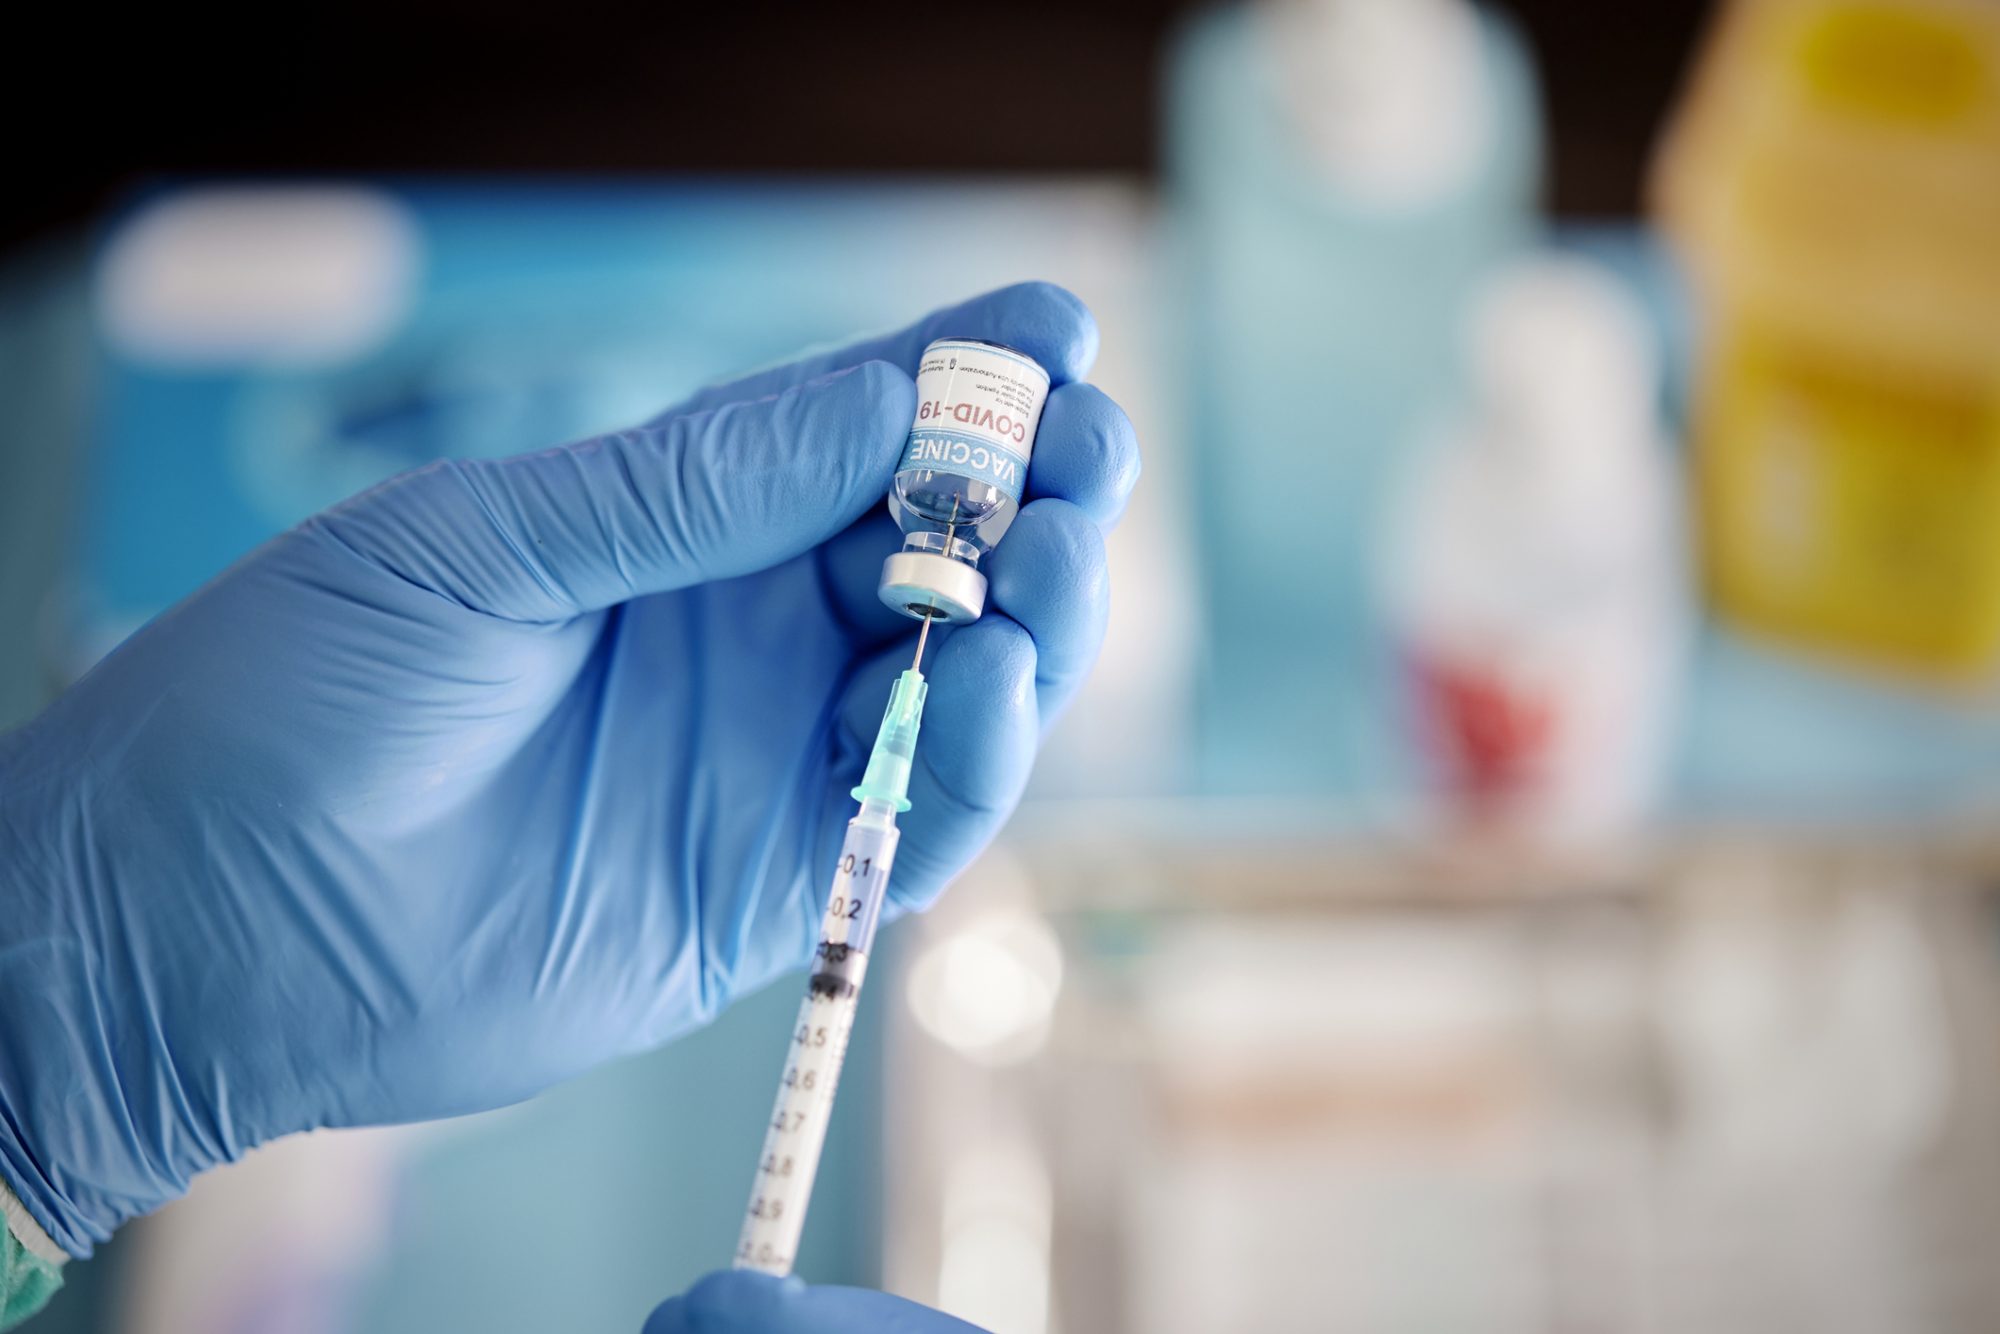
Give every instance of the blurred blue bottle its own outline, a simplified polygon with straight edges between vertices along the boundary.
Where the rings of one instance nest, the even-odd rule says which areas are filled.
[[[1394,678],[1366,572],[1368,536],[1402,450],[1451,393],[1451,354],[1462,306],[1481,278],[1532,234],[1540,171],[1539,123],[1530,59],[1508,23],[1461,0],[1270,0],[1206,13],[1182,33],[1170,60],[1166,134],[1172,249],[1188,316],[1183,347],[1205,591],[1205,671],[1198,723],[1200,784],[1209,792],[1296,792],[1351,799],[1403,789],[1410,766],[1391,718]]]

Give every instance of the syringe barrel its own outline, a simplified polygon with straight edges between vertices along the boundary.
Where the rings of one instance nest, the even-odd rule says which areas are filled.
[[[830,944],[865,954],[871,950],[888,885],[889,873],[900,835],[894,824],[892,808],[873,800],[864,802],[860,814],[850,821],[834,872],[832,886],[822,919],[819,952],[815,960],[815,977],[825,965]]]
[[[819,1164],[838,1083],[899,836],[893,822],[893,808],[880,801],[867,801],[849,824],[836,867],[808,985],[794,1027],[734,1261],[735,1265],[781,1276],[790,1273]]]

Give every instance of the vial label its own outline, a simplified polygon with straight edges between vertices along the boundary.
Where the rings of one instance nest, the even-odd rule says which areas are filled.
[[[949,339],[936,341],[925,350],[917,377],[918,409],[898,469],[930,469],[976,479],[997,488],[1019,503],[1038,425],[1049,387],[1048,374],[1031,359],[1005,348],[970,340]]]

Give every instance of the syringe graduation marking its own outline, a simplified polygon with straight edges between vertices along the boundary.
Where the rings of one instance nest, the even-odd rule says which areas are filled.
[[[850,1037],[898,833],[884,813],[879,824],[869,822],[870,808],[864,804],[863,815],[850,823],[834,876],[806,994],[799,1009],[735,1259],[736,1265],[781,1275],[790,1272],[823,1147],[834,1096]]]

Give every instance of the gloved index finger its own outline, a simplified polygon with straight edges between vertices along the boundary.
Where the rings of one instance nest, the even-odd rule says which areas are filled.
[[[1134,427],[1120,406],[1092,384],[1069,384],[1054,389],[1045,404],[1027,479],[1027,499],[1059,498],[1080,507],[1102,530],[1109,531],[1119,520],[1141,472],[1141,458]]]
[[[886,361],[914,377],[923,348],[940,337],[966,337],[999,342],[1031,356],[1049,372],[1053,385],[1077,381],[1088,373],[1097,355],[1099,336],[1095,319],[1081,300],[1060,286],[1044,282],[1026,282],[992,291],[935,312],[898,331],[820,353],[701,390],[665,415],[675,415],[772,395],[809,380],[868,361]]]

